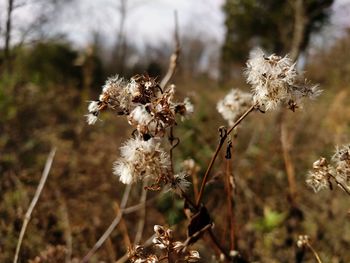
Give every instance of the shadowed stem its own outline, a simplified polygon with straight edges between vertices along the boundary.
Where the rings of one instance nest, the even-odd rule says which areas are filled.
[[[209,178],[209,174],[222,147],[225,141],[228,136],[234,129],[236,127],[255,109],[256,105],[252,105],[233,125],[220,139],[219,143],[212,157],[210,162],[203,179],[198,197],[196,201],[196,205],[199,206],[201,199],[203,195],[205,186]]]

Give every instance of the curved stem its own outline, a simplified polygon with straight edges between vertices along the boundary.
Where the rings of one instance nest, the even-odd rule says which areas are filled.
[[[197,198],[196,203],[197,207],[200,203],[203,195],[205,186],[209,178],[209,174],[222,147],[227,137],[234,129],[236,127],[255,109],[256,105],[252,105],[233,125],[227,132],[227,133],[223,135],[220,139],[219,143],[214,153],[207,169],[202,182],[199,194]]]
[[[313,248],[309,242],[306,243],[306,244],[309,249],[311,250],[315,257],[318,263],[322,263],[322,262],[318,254],[314,248]]]

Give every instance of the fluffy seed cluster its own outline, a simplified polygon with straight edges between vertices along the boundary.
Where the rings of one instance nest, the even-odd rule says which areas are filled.
[[[159,225],[155,225],[154,228],[155,236],[152,243],[154,248],[158,248],[164,255],[149,254],[145,253],[144,246],[136,246],[132,249],[129,250],[129,258],[131,262],[138,263],[144,262],[147,263],[161,262],[163,258],[167,258],[169,262],[172,260],[175,262],[196,262],[201,258],[198,252],[194,250],[187,250],[187,247],[182,242],[173,240],[172,230],[168,228]]]
[[[229,124],[229,125],[233,125],[236,120],[251,106],[253,102],[252,97],[250,93],[244,92],[238,89],[232,89],[224,98],[217,103],[217,109],[218,111]]]
[[[330,176],[332,168],[324,157],[321,157],[321,158],[313,163],[313,170],[309,171],[308,176],[306,180],[306,183],[316,192],[317,192],[321,190],[330,186]]]
[[[126,81],[118,76],[113,77],[108,79],[103,87],[102,92],[97,101],[91,101],[88,107],[89,113],[86,115],[88,124],[94,124],[98,119],[100,112],[106,109],[110,109],[120,115],[127,115],[129,124],[135,127],[140,134],[147,137],[162,136],[164,135],[166,128],[176,125],[175,118],[177,114],[183,117],[187,116],[193,112],[193,106],[187,97],[182,103],[174,102],[175,86],[171,85],[168,89],[163,92],[156,80],[148,76],[140,75],[135,75],[130,81]]]
[[[336,175],[338,180],[343,183],[348,184],[350,181],[350,143],[349,145],[345,145],[341,147],[337,147],[336,151],[332,158],[336,171]]]
[[[135,139],[130,139],[120,148],[121,152],[121,158],[114,163],[114,174],[118,176],[121,182],[125,184],[130,184],[137,181],[139,179],[149,178],[155,180],[166,180],[167,177],[170,170],[170,160],[168,155],[161,147],[159,142],[153,138],[146,141],[139,138],[133,138]]]
[[[191,184],[187,179],[188,175],[186,172],[183,171],[179,173],[174,175],[171,179],[169,183],[170,186],[172,191],[181,196],[184,192],[186,192]]]
[[[288,105],[290,109],[294,111],[298,106],[302,98],[307,97],[312,99],[318,96],[321,92],[316,85],[309,85],[306,80],[299,75],[293,62],[288,56],[283,57],[277,56],[273,54],[267,57],[260,48],[251,52],[250,58],[247,63],[246,75],[247,83],[252,86],[253,98],[254,102],[263,110],[272,110],[277,108],[280,104],[284,104]]]
[[[88,107],[87,122],[91,125],[96,123],[102,111],[108,109],[120,115],[126,116],[129,124],[135,128],[133,135],[133,139],[128,140],[121,148],[121,158],[114,163],[113,170],[123,184],[130,184],[140,179],[149,178],[155,182],[148,189],[156,190],[160,189],[161,184],[169,184],[174,191],[178,192],[186,190],[189,184],[184,175],[180,174],[174,176],[171,173],[169,157],[160,145],[160,139],[167,134],[167,129],[176,125],[176,116],[186,117],[193,112],[193,106],[188,98],[181,102],[175,102],[174,98],[175,92],[175,86],[171,85],[163,91],[156,80],[146,75],[137,75],[127,81],[117,76],[108,79],[102,89],[99,99],[95,101],[91,101]]]
[[[317,192],[322,189],[327,188],[332,188],[332,179],[337,184],[341,183],[345,187],[350,189],[349,185],[350,179],[350,144],[341,147],[337,147],[336,151],[331,160],[332,161],[331,165],[325,158],[322,157],[313,164],[313,170],[309,172],[307,178],[306,183]]]

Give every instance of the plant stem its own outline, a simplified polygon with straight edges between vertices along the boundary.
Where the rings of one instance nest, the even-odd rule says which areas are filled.
[[[36,190],[35,194],[25,215],[23,224],[20,233],[19,239],[16,248],[16,250],[13,262],[17,263],[21,246],[24,236],[26,230],[28,225],[31,218],[31,215],[44,187],[50,171],[54,157],[56,152],[56,148],[53,148],[49,154],[47,158],[45,166],[38,186]]]
[[[221,252],[225,257],[227,261],[230,257],[229,254],[225,250],[218,241],[215,236],[211,228],[208,229],[209,235],[211,239],[215,245]]]
[[[338,186],[340,186],[350,197],[350,193],[349,189],[340,182],[337,180],[335,176],[329,173],[329,174],[334,180]]]
[[[313,248],[309,242],[306,243],[306,244],[309,249],[311,250],[315,257],[318,263],[322,263],[322,262],[318,254],[314,248]]]
[[[227,137],[234,129],[236,127],[255,109],[256,105],[252,105],[233,125],[227,132],[227,133],[222,136],[212,157],[210,162],[203,179],[198,197],[196,203],[197,207],[200,203],[203,195],[205,186],[209,178],[209,174],[222,147]]]
[[[234,179],[233,178],[231,163],[231,159],[226,159],[226,169],[225,184],[227,193],[227,201],[228,217],[229,223],[228,228],[229,226],[230,240],[230,250],[235,250],[235,218],[233,208],[234,208],[234,204],[232,187],[230,182],[230,178]]]

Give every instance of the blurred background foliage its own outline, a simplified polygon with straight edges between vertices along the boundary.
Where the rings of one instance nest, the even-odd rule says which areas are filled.
[[[327,38],[327,32],[321,31],[327,24],[333,2],[329,0],[279,1],[225,0],[222,7],[226,32],[219,54],[219,60],[214,60],[206,50],[211,43],[188,30],[181,33],[181,54],[179,67],[173,81],[177,85],[178,99],[189,96],[195,105],[195,113],[192,118],[179,123],[175,133],[182,141],[175,151],[176,169],[180,170],[182,161],[191,157],[200,165],[199,182],[218,140],[217,128],[225,123],[215,110],[217,101],[232,87],[249,90],[242,76],[244,64],[252,47],[259,45],[269,52],[275,52],[282,55],[294,49],[302,62],[299,66],[313,83],[319,83],[324,92],[320,98],[294,113],[285,111],[284,117],[291,139],[290,152],[295,169],[297,188],[296,205],[302,216],[296,218],[288,198],[288,186],[280,139],[279,113],[266,114],[255,113],[240,127],[234,140],[233,171],[237,181],[236,195],[237,247],[249,262],[295,262],[295,242],[298,234],[308,234],[324,262],[340,263],[350,262],[350,234],[349,203],[345,194],[337,190],[314,193],[304,184],[306,172],[320,155],[330,157],[336,145],[350,142],[350,30],[346,30],[328,46],[311,43],[315,36]],[[145,72],[160,78],[166,71],[173,44],[160,42],[141,49],[120,33],[112,50],[104,48],[98,33],[92,33],[92,41],[83,48],[78,48],[62,36],[47,37],[42,34],[53,10],[57,11],[74,1],[48,1],[35,18],[29,34],[24,31],[22,41],[11,41],[11,33],[17,25],[10,17],[20,1],[5,0],[7,8],[0,11],[1,17],[5,18],[0,31],[5,42],[0,51],[0,253],[0,262],[11,262],[24,216],[37,185],[50,147],[57,146],[58,150],[48,181],[30,222],[21,251],[20,262],[25,262],[38,256],[51,259],[37,262],[70,262],[82,258],[106,229],[116,215],[116,203],[120,201],[124,187],[112,173],[112,162],[118,158],[120,144],[133,132],[124,120],[109,113],[102,114],[102,119],[95,127],[85,124],[87,101],[97,97],[106,77],[117,73],[126,77]],[[153,233],[153,224],[166,224],[172,226],[180,240],[185,238],[186,223],[182,202],[169,193],[156,197],[157,193],[150,193],[149,198],[155,201],[148,205],[144,241]],[[223,180],[224,162],[223,155],[212,172],[213,177],[205,196],[207,207],[213,216],[216,231],[227,248],[228,233]],[[124,227],[119,226],[91,262],[114,262],[126,252]],[[141,216],[137,213],[125,216],[124,223],[131,238],[135,235],[135,225]],[[204,262],[210,262],[214,253],[203,240],[194,245],[200,252]],[[137,184],[132,190],[129,205],[138,203],[142,187]],[[305,255],[305,262],[314,262],[311,253]],[[299,41],[296,26],[302,27]],[[303,22],[299,26],[296,19],[299,14]],[[209,67],[201,66],[206,59]],[[139,58],[136,63],[131,63],[135,57]],[[301,1],[302,10],[297,9]]]

